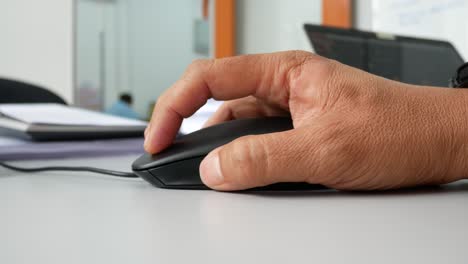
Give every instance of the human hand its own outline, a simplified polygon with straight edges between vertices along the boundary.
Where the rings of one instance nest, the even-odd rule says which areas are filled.
[[[409,85],[385,79],[307,52],[292,51],[270,54],[250,55],[214,60],[199,60],[190,65],[184,76],[162,95],[156,104],[150,124],[145,132],[145,150],[150,153],[157,153],[171,144],[184,118],[189,117],[209,99],[227,100],[206,124],[211,125],[238,118],[291,114],[295,129],[277,133],[242,137],[211,152],[200,165],[201,178],[206,185],[216,190],[238,190],[267,185],[278,182],[306,182],[343,190],[380,190],[431,184],[444,184],[466,177],[467,129],[465,91],[461,89],[446,89]]]

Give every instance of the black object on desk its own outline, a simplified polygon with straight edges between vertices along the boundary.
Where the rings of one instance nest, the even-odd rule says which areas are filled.
[[[455,76],[449,80],[449,86],[453,88],[468,88],[468,63],[465,63],[457,69],[456,76]]]
[[[135,161],[132,166],[134,173],[157,187],[172,189],[207,189],[200,179],[199,170],[199,166],[204,157],[210,152],[216,148],[232,141],[237,138],[248,135],[254,135],[278,132],[289,130],[293,128],[291,117],[269,117],[267,118],[243,119],[226,122],[221,124],[199,130],[195,132],[180,137],[168,148],[162,152],[155,155],[145,154]],[[324,189],[324,186],[305,183],[279,183],[259,188],[255,188],[255,190],[311,190]]]
[[[50,91],[42,87],[35,85],[19,81],[7,79],[0,79],[0,104],[3,103],[57,103],[66,105],[66,103],[61,97]]]
[[[316,53],[323,56],[386,78],[412,84],[447,87],[447,82],[459,66],[463,63],[463,59],[451,43],[446,41],[408,37],[349,29],[312,25],[306,24],[304,28]]]

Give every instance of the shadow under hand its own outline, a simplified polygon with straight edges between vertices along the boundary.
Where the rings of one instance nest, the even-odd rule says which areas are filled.
[[[239,194],[254,196],[269,197],[274,197],[278,198],[282,197],[287,198],[298,197],[302,198],[307,197],[346,197],[344,196],[353,197],[367,197],[371,196],[380,197],[399,196],[397,197],[405,196],[438,195],[443,194],[464,193],[468,193],[468,180],[464,180],[453,183],[444,185],[421,186],[419,187],[406,188],[394,190],[376,191],[340,191],[332,189],[302,190],[289,190],[281,191],[277,190],[273,191],[259,191],[255,190],[249,191],[239,192]]]

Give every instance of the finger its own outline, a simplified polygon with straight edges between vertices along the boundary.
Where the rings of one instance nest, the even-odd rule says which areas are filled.
[[[297,51],[258,55],[250,55],[214,60],[204,60],[193,63],[187,70],[182,79],[178,81],[159,98],[152,115],[152,125],[145,143],[145,150],[150,153],[156,153],[170,145],[180,127],[183,118],[189,117],[198,109],[206,103],[207,99],[212,98],[219,100],[228,100],[240,98],[252,95],[287,109],[289,96],[289,75],[306,60],[312,57],[311,53]]]
[[[309,169],[310,158],[307,153],[313,151],[306,145],[307,134],[302,130],[295,129],[284,132],[243,137],[236,140],[211,152],[202,162],[200,166],[200,173],[202,181],[209,187],[214,189],[227,191],[232,190],[240,190],[269,185],[274,183],[283,182],[306,182]]]
[[[277,107],[271,106],[255,98],[250,96],[250,97],[239,99],[233,100],[226,102],[206,121],[203,127],[211,126],[228,121],[238,119],[247,118],[251,118],[267,116],[287,116],[288,112],[284,110]]]

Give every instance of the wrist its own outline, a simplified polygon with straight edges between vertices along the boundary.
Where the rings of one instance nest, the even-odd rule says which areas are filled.
[[[468,179],[468,89],[446,89],[449,94],[447,104],[447,113],[450,125],[446,127],[452,131],[447,132],[453,136],[453,142],[454,160],[452,165],[454,168],[454,174],[455,180]]]

